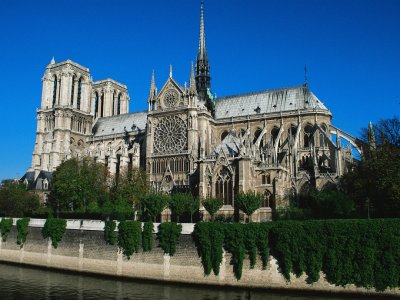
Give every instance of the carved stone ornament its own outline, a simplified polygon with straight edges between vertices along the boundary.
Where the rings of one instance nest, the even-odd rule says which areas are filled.
[[[178,103],[179,97],[177,92],[173,90],[168,90],[165,94],[163,99],[166,107],[174,107]]]
[[[180,153],[187,148],[187,126],[186,122],[177,116],[168,116],[160,119],[154,130],[154,152],[157,154],[169,154]]]

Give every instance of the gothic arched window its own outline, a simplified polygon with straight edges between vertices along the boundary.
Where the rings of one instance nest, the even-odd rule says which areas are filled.
[[[229,133],[226,129],[221,135],[221,143]]]
[[[115,113],[115,93],[113,93],[112,98],[112,106],[111,111],[112,109],[111,115],[114,115]]]
[[[324,133],[321,132],[319,133],[320,137],[320,147],[326,147],[327,145],[327,141],[325,136]],[[327,133],[327,129],[325,125],[323,125],[325,124],[321,125],[322,130],[326,133]]]
[[[54,76],[53,87],[53,108],[56,102],[57,84],[57,78],[58,77]]]
[[[308,124],[307,124],[304,129],[304,148],[308,148],[310,147],[312,142],[313,142],[313,129],[312,125]]]
[[[275,126],[271,131],[271,136],[274,146],[275,144],[275,143],[278,137],[279,132],[279,128]]]
[[[94,112],[95,118],[98,116],[98,101],[99,99],[97,91],[95,94]]]
[[[100,111],[100,117],[103,117],[104,115],[104,94],[103,92],[101,96]]]
[[[121,94],[118,95],[117,106],[117,114],[119,115],[120,114],[121,106]]]
[[[291,125],[291,126],[288,130],[288,138],[290,145],[293,145],[295,139],[297,128],[295,125]]]
[[[77,108],[79,111],[81,103],[82,87],[82,78],[80,78],[78,82],[78,87],[77,102]]]
[[[254,134],[253,144],[255,144],[257,140],[261,134],[262,133],[262,129],[261,128],[257,128]]]
[[[72,107],[73,103],[74,96],[75,80],[76,80],[75,76],[72,77],[71,92],[70,104]]]
[[[233,180],[232,175],[226,167],[223,167],[219,172],[216,178],[215,187],[216,193],[216,197],[223,200],[224,205],[233,205],[233,200],[232,202],[233,195],[232,190],[233,192]]]

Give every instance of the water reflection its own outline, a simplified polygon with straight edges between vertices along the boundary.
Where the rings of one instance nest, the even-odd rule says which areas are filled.
[[[280,295],[264,291],[234,290],[203,287],[182,286],[165,284],[142,282],[138,282],[131,280],[122,280],[57,272],[30,268],[4,264],[0,264],[0,299],[4,300],[13,299],[86,299],[134,299],[145,300],[152,299],[168,300],[172,299],[187,300],[286,300],[313,300],[320,299],[333,300],[338,298],[314,297],[310,296]]]

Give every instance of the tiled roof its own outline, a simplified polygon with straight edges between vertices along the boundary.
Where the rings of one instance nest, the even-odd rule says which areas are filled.
[[[330,112],[325,106],[307,87],[301,86],[270,90],[246,94],[225,97],[216,99],[215,108],[215,118],[219,119],[252,115],[284,112],[302,110],[324,110]]]
[[[126,132],[124,131],[130,132],[136,130],[144,130],[146,126],[147,120],[147,114],[146,110],[141,112],[131,113],[118,115],[109,117],[99,118],[93,128],[94,137],[116,134],[120,134]]]

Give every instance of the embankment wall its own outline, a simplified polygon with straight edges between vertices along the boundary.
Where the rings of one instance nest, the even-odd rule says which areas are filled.
[[[325,280],[323,274],[318,282],[311,284],[307,284],[305,275],[297,278],[293,275],[289,283],[279,272],[276,260],[271,256],[266,270],[262,270],[260,258],[254,268],[250,270],[248,258],[244,262],[242,280],[236,280],[233,273],[229,253],[224,253],[220,274],[205,276],[195,245],[190,234],[193,229],[193,224],[185,224],[177,246],[176,254],[172,257],[164,255],[156,240],[152,251],[136,253],[129,260],[119,252],[117,246],[108,245],[104,240],[103,233],[104,223],[100,221],[68,221],[65,234],[57,249],[52,248],[50,240],[43,239],[41,232],[45,220],[31,220],[26,242],[22,249],[16,242],[17,231],[14,225],[11,230],[6,242],[0,241],[0,261],[24,264],[87,273],[103,274],[107,275],[172,282],[253,288],[261,288],[311,291],[329,293],[347,293],[396,296],[400,297],[400,289],[393,289],[380,293],[372,289],[358,288],[352,285],[343,287],[330,284]]]

